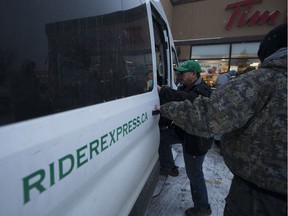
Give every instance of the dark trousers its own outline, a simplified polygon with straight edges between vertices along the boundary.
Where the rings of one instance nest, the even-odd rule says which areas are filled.
[[[276,196],[270,193],[265,193],[265,190],[260,190],[256,189],[250,185],[244,180],[234,175],[228,196],[226,198],[226,205],[224,211],[224,216],[287,216],[287,198],[284,194],[282,197]]]
[[[207,189],[204,177],[203,169],[202,168],[205,157],[205,155],[199,156],[194,156],[190,154],[185,153],[185,147],[183,144],[184,158],[186,173],[190,181],[191,193],[192,198],[194,205],[194,207],[201,209],[206,209],[210,207],[208,197]]]
[[[175,132],[174,128],[168,128],[164,129],[160,129],[160,143],[158,151],[159,153],[159,157],[160,165],[163,170],[168,170],[172,169],[175,165],[172,152],[171,145],[174,144],[181,143],[181,140],[180,140],[178,135]]]

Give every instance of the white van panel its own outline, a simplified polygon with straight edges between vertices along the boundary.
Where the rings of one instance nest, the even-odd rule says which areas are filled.
[[[156,15],[161,17],[161,26],[171,35],[165,14],[159,0],[144,1],[124,0],[88,0],[80,4],[78,0],[68,1],[64,0],[36,1],[23,2],[19,0],[14,1],[5,0],[6,5],[0,2],[0,19],[5,21],[0,24],[6,31],[0,35],[0,53],[17,54],[16,60],[2,70],[17,74],[22,66],[22,60],[29,60],[35,67],[39,75],[49,77],[49,82],[54,82],[51,88],[55,110],[20,119],[0,116],[0,216],[113,216],[124,216],[128,215],[140,194],[158,160],[159,130],[158,126],[159,116],[153,116],[152,111],[159,102],[157,87],[157,67],[153,21],[152,16]],[[146,70],[153,70],[153,90],[145,93],[142,81],[146,82]],[[165,64],[169,75],[172,70],[171,53],[163,51],[162,55],[167,55]],[[120,93],[107,97],[108,102],[95,96],[102,94],[116,89],[118,83],[117,89]],[[106,31],[110,34],[111,43],[100,39]],[[99,82],[97,87],[90,88],[89,82]],[[165,47],[159,36],[156,44]],[[82,95],[87,96],[85,103],[81,104]],[[173,47],[173,40],[169,36],[169,45]],[[98,34],[98,23],[103,34]],[[88,89],[85,95],[77,94]],[[100,88],[104,82],[111,84]],[[16,17],[11,11],[19,12]],[[122,91],[122,84],[128,88]],[[16,46],[19,52],[13,53]],[[3,93],[0,85],[0,98]],[[131,91],[136,85],[137,91]],[[31,7],[35,13],[30,13]],[[144,3],[147,11],[143,8]]]
[[[101,104],[17,124],[8,126],[0,130],[1,143],[10,144],[0,151],[0,170],[6,174],[0,176],[1,192],[5,191],[5,196],[0,195],[0,215],[109,215],[127,215],[131,209],[135,200],[140,192],[158,158],[157,152],[159,139],[158,123],[158,116],[153,116],[151,111],[155,105],[159,103],[155,91],[143,95]],[[23,183],[26,177],[39,170],[44,170],[45,176],[40,184],[45,190],[41,194],[38,188],[34,187],[25,192],[30,199],[23,205],[23,198],[25,191]],[[34,177],[28,178],[29,187],[39,180],[41,175],[39,174]],[[92,141],[98,142],[100,146],[93,145],[93,152],[89,146]],[[60,180],[59,168],[63,164],[62,175],[67,175]],[[13,208],[13,206],[23,206],[20,208]],[[51,175],[52,166],[54,170]],[[70,162],[74,160],[74,165]],[[92,160],[90,156],[92,151]]]

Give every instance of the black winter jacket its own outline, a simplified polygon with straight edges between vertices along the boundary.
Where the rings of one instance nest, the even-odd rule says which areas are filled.
[[[205,82],[200,76],[193,85],[192,87],[188,88],[186,86],[182,86],[178,87],[178,90],[174,90],[169,88],[161,88],[159,93],[160,99],[160,105],[173,101],[183,101],[187,99],[193,102],[195,98],[196,98],[200,95],[207,97],[210,97],[212,91],[209,85],[205,83]],[[187,133],[175,125],[176,134],[177,133],[183,141],[183,146],[185,153],[195,155],[193,156],[198,156],[206,154],[211,147],[214,138],[205,138],[193,135]],[[164,117],[161,117],[160,122],[165,121]]]

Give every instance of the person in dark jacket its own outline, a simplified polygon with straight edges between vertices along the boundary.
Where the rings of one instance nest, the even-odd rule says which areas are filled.
[[[185,214],[189,216],[194,215],[211,215],[211,209],[209,203],[206,185],[202,168],[205,156],[208,150],[211,146],[214,138],[205,138],[189,134],[179,128],[175,130],[179,136],[182,136],[183,144],[184,159],[186,171],[188,177],[190,181],[191,193],[194,207],[186,210]],[[205,82],[200,75],[201,71],[201,67],[197,62],[192,60],[185,61],[180,67],[176,67],[175,70],[181,74],[182,78],[182,86],[178,87],[178,90],[174,90],[167,88],[161,88],[159,92],[160,100],[162,103],[174,101],[182,101],[186,99],[192,101],[200,95],[205,97],[209,97],[211,93],[211,89]]]

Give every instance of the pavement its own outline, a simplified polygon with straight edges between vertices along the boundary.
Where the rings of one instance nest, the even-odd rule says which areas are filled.
[[[175,160],[175,164],[179,167],[179,176],[175,177],[167,176],[160,176],[159,182],[154,192],[153,197],[147,210],[145,216],[185,216],[185,210],[193,206],[189,181],[186,175],[182,148],[182,144],[176,144],[172,146]],[[225,198],[228,193],[233,175],[226,166],[221,155],[218,147],[213,144],[211,149],[208,152],[204,160],[203,169],[205,179],[208,192],[209,200],[212,211],[212,216],[223,216],[223,212],[225,204]]]

